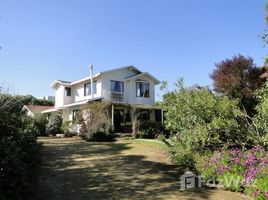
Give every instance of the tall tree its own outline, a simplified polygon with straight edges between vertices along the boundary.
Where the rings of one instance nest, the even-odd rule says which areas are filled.
[[[213,82],[214,90],[219,93],[225,94],[230,98],[239,98],[241,105],[245,107],[247,111],[252,112],[253,107],[255,107],[254,103],[254,93],[256,89],[260,88],[263,84],[264,80],[261,79],[260,76],[263,72],[263,69],[256,67],[251,57],[245,57],[241,55],[237,55],[232,57],[231,59],[226,59],[216,64],[216,69],[214,69],[211,75]]]

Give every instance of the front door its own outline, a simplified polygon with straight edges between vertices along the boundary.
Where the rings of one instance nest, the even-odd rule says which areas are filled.
[[[122,131],[121,123],[125,122],[124,121],[124,110],[122,109],[114,109],[114,131],[117,132],[117,133]]]

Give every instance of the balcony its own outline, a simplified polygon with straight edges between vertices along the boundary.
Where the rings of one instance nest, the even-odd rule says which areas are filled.
[[[110,101],[115,102],[123,102],[124,100],[124,93],[122,92],[117,92],[111,91],[110,94]]]

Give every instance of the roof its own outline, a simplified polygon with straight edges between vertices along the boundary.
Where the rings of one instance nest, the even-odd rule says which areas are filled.
[[[65,108],[76,106],[79,106],[84,105],[90,102],[94,101],[98,101],[104,98],[93,98],[95,99],[84,100],[69,104],[65,105],[62,105],[64,106],[57,108],[53,108],[55,107],[42,111],[42,113],[48,113],[55,112],[61,110]]]
[[[140,70],[132,65],[128,65],[130,66],[121,67],[109,70],[104,71],[93,75],[93,79],[97,79],[100,75],[113,72],[118,70],[127,69],[132,70],[130,71],[135,71],[138,75],[141,74],[146,74],[150,76],[155,81],[160,83],[160,81],[159,81],[154,77],[147,72],[142,73]],[[57,84],[60,84],[66,86],[70,86],[86,81],[90,80],[91,77],[89,76],[72,82],[60,80],[54,80],[50,86],[51,88],[55,88]]]
[[[127,78],[126,81],[132,80],[132,79],[141,77],[142,76],[147,76],[152,79],[155,83],[156,85],[161,83],[161,82],[149,73],[147,72],[145,72],[140,74]]]
[[[91,99],[80,101],[73,103],[62,106],[61,108],[63,108],[75,106],[83,105],[89,103],[89,102],[98,101],[104,98],[102,98],[101,96],[101,98],[97,98]]]
[[[41,112],[41,113],[45,114],[43,113],[49,113],[58,111],[60,109],[54,108],[50,109],[48,109]]]
[[[29,105],[24,105],[23,109],[22,109],[23,111],[28,110],[34,113],[41,112],[45,110],[51,109],[55,107],[53,106],[43,106]]]

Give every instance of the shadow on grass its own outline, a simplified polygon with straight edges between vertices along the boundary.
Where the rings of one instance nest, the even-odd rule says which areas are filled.
[[[153,199],[168,199],[168,197],[175,199],[208,199],[212,191],[207,189],[203,190],[180,191],[180,183],[179,178],[183,172],[177,166],[160,163],[147,160],[145,156],[139,155],[131,155],[124,153],[130,151],[133,146],[128,143],[89,143],[79,140],[60,140],[52,139],[44,141],[44,146],[42,152],[42,165],[37,179],[35,193],[32,198],[33,200],[66,199]]]

